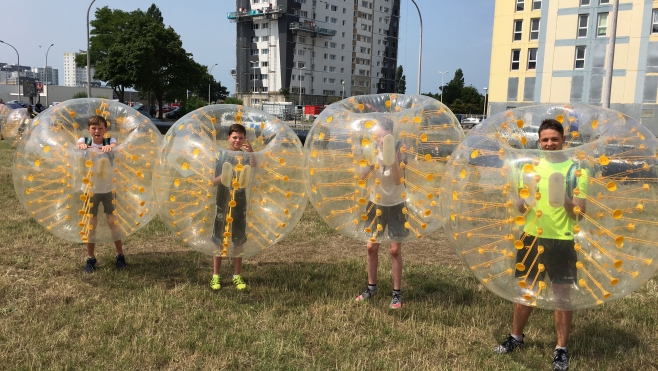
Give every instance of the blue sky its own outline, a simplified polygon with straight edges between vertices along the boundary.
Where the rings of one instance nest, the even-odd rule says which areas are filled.
[[[466,86],[472,85],[482,92],[488,84],[493,18],[494,0],[416,0],[423,18],[423,45],[421,91],[437,93],[442,80],[439,71],[450,71],[443,76],[445,84],[452,78],[455,70],[461,68],[464,72]],[[59,70],[59,81],[63,85],[63,53],[86,49],[86,13],[91,0],[22,0],[20,8],[27,10],[22,16],[4,16],[0,25],[0,39],[14,46],[19,52],[22,66],[43,67],[45,63],[45,54],[49,44],[54,44],[48,55],[48,64]],[[232,91],[234,86],[230,71],[235,65],[234,45],[235,41],[235,24],[229,22],[225,14],[235,10],[235,0],[200,0],[186,1],[162,0],[154,3],[161,9],[165,24],[171,26],[181,37],[185,49],[193,54],[195,61],[208,66],[218,63],[212,71],[213,76]],[[417,84],[419,27],[418,14],[411,0],[401,0],[401,18],[398,63],[402,65],[407,79],[407,93],[415,93]],[[127,11],[139,9],[146,10],[155,1],[139,0],[96,0],[89,15],[92,20],[95,8],[106,6]],[[16,53],[8,45],[0,44],[0,62],[16,64]]]

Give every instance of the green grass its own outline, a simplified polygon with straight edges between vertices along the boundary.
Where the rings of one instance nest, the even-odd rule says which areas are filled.
[[[492,349],[510,330],[512,305],[484,289],[459,262],[441,231],[414,243],[404,244],[403,307],[398,311],[388,310],[391,286],[390,265],[386,249],[381,249],[380,294],[367,303],[356,303],[353,298],[366,286],[364,244],[342,237],[326,226],[309,204],[300,224],[283,242],[244,262],[243,273],[250,289],[239,293],[229,284],[230,263],[222,268],[223,289],[212,293],[208,286],[213,266],[210,258],[190,250],[174,238],[158,218],[124,242],[129,269],[118,272],[113,267],[113,246],[108,244],[98,247],[99,270],[89,276],[83,273],[85,246],[57,239],[28,217],[16,199],[11,181],[12,148],[0,141],[0,235],[5,236],[0,242],[0,370],[87,370],[300,370],[522,370],[549,369],[555,339],[551,311],[535,311],[527,328],[526,349],[507,356],[494,355]],[[600,307],[576,312],[570,344],[573,370],[605,370],[658,369],[657,282],[655,278],[627,297]]]

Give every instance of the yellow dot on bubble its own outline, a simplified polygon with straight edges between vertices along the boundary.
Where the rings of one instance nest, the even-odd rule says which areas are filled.
[[[610,162],[609,158],[607,156],[603,155],[599,157],[598,161],[601,165],[605,166],[609,164]]]

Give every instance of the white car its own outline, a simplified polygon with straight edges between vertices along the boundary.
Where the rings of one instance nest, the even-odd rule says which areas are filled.
[[[479,120],[479,119],[471,117],[467,118],[463,118],[461,121],[461,126],[465,129],[471,129],[481,122]]]

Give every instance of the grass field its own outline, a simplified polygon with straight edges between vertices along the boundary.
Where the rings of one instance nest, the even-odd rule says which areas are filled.
[[[99,269],[92,275],[82,273],[86,249],[80,244],[73,244],[54,237],[26,215],[15,195],[11,180],[11,162],[14,151],[4,142],[0,142],[0,271],[0,370],[220,370],[548,370],[555,342],[551,311],[535,311],[526,330],[526,348],[509,356],[494,355],[492,348],[510,332],[512,305],[485,290],[459,262],[441,231],[414,243],[404,244],[403,305],[399,311],[388,310],[391,289],[390,262],[385,248],[381,252],[379,294],[368,303],[356,303],[353,298],[366,286],[364,244],[343,237],[326,227],[310,204],[299,226],[284,241],[253,258],[245,259],[243,274],[250,288],[238,293],[229,283],[230,264],[222,267],[223,289],[212,293],[208,286],[212,268],[211,258],[192,251],[175,239],[158,218],[124,243],[129,268],[119,272],[114,269],[114,247],[109,243],[98,248]],[[628,297],[597,308],[576,312],[570,347],[572,370],[658,370],[658,290],[656,277]]]

